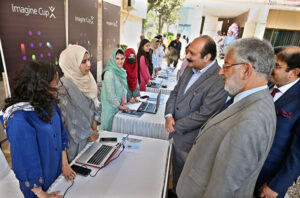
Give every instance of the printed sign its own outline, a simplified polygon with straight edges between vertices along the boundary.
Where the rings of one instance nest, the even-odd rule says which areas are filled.
[[[0,2],[0,36],[2,43],[4,58],[6,64],[6,68],[9,78],[10,78],[23,66],[26,61],[43,61],[58,64],[59,53],[66,47],[65,32],[64,7],[64,1],[58,0],[45,0],[41,1],[21,0],[6,0]]]
[[[120,7],[118,6],[113,5],[104,1],[103,2],[103,21],[102,19],[103,27],[103,60],[104,66],[106,65],[109,59],[111,54],[115,49],[119,47],[120,39]]]
[[[68,0],[68,20],[69,24],[68,29],[68,44],[74,44],[81,45],[87,49],[90,55],[91,67],[91,72],[96,80],[97,76],[97,41],[98,9],[98,0]]]

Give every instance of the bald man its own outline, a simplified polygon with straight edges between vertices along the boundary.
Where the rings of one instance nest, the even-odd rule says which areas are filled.
[[[201,127],[212,115],[220,110],[226,101],[227,93],[224,89],[224,85],[222,79],[218,74],[220,67],[215,59],[216,55],[216,45],[212,38],[208,36],[204,36],[197,38],[191,43],[186,56],[188,63],[188,65],[171,94],[167,102],[165,112],[165,122],[166,130],[170,133],[169,137],[174,139],[173,150],[173,186],[174,190],[175,188],[186,158]]]

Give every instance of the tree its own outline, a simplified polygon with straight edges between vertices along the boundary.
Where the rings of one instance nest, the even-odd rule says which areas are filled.
[[[175,24],[176,20],[180,19],[180,8],[181,8],[183,4],[181,0],[148,0],[147,16],[144,24],[145,28],[150,27],[148,26],[153,27],[153,24],[155,24],[155,29],[160,35],[162,32],[163,28],[165,24],[170,25]]]

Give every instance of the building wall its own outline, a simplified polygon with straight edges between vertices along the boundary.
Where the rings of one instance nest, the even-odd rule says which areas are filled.
[[[239,27],[244,27],[246,22],[247,22],[249,13],[249,12],[250,11],[246,12],[238,16],[235,17],[235,19],[234,17],[232,21],[237,23]]]
[[[121,6],[122,2],[122,0],[102,0],[104,1],[117,6]]]
[[[137,52],[137,44],[140,38],[140,37],[142,30],[142,18],[134,16],[124,12],[122,12],[121,15],[121,35],[120,44],[124,44],[128,46],[128,48],[132,48],[136,50]]]
[[[135,0],[133,7],[134,8],[129,8],[129,9],[125,7],[124,6],[127,0],[123,0],[122,11],[121,9],[120,36],[120,44],[124,44],[128,46],[128,48],[132,48],[136,50],[137,53],[137,44],[139,40],[142,33],[142,24],[143,18],[146,18],[147,10],[147,0]]]
[[[300,30],[300,11],[293,11],[275,10],[270,10],[269,13],[267,20],[266,28],[280,29],[293,30]]]

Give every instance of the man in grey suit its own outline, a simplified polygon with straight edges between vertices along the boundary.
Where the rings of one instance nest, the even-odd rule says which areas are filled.
[[[254,187],[259,173],[265,161],[272,144],[275,132],[276,124],[276,118],[274,104],[267,85],[268,79],[275,63],[275,59],[272,47],[268,42],[253,38],[239,39],[228,46],[224,65],[219,74],[224,77],[225,89],[231,95],[235,96],[232,104],[226,109],[208,121],[200,131],[188,156],[177,185],[177,193],[179,197],[190,198],[198,197],[205,198],[248,198],[253,197]]]
[[[226,101],[227,96],[222,79],[218,74],[220,67],[215,59],[216,55],[216,45],[212,38],[208,36],[203,36],[195,39],[190,46],[186,58],[188,62],[188,66],[185,70],[174,89],[171,93],[166,105],[165,115],[166,123],[166,128],[174,142],[173,147],[173,159],[172,163],[173,167],[173,193],[174,193],[176,185],[184,164],[184,162],[202,125],[216,112],[220,110]]]

